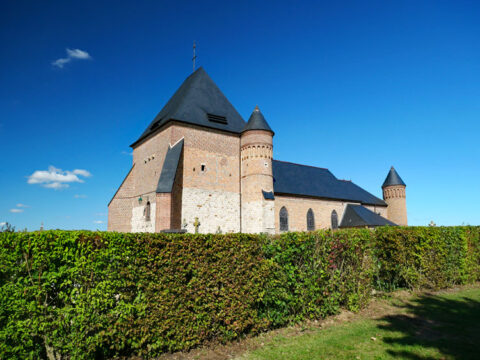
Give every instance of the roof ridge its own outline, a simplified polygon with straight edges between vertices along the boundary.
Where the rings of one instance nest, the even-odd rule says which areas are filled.
[[[286,161],[274,159],[272,160],[275,161],[285,163],[296,165],[308,167],[319,169],[320,169],[331,171],[327,168],[326,168],[315,166],[302,164]]]

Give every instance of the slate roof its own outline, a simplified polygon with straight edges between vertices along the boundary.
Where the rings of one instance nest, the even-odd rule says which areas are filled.
[[[269,131],[273,133],[272,129],[271,129],[260,110],[258,106],[256,106],[249,119],[247,123],[247,124],[243,130],[243,132],[250,130],[264,130]]]
[[[274,181],[274,192],[279,193],[322,198],[357,202],[362,204],[384,206],[388,205],[384,201],[376,197],[352,182],[337,179],[328,169],[321,168],[274,160],[272,160],[272,166]]]
[[[182,139],[172,147],[169,147],[163,165],[162,169],[157,186],[156,193],[170,193],[172,190],[178,166],[183,148],[184,140]]]
[[[130,146],[133,147],[154,132],[163,125],[172,120],[237,133],[241,133],[246,124],[244,120],[201,66],[186,79],[158,114],[139,138]]]
[[[262,190],[262,193],[265,200],[273,200],[275,199],[274,194],[275,193],[271,191],[269,192]]]
[[[369,227],[390,225],[391,226],[396,226],[396,224],[386,219],[361,205],[347,204],[342,220],[340,224],[340,228],[351,227],[363,227],[367,226]]]
[[[382,188],[383,188],[387,186],[397,185],[401,185],[406,186],[406,185],[401,178],[394,168],[393,166],[392,166],[382,186]]]

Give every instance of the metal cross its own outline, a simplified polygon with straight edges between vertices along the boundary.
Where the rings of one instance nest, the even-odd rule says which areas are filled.
[[[198,217],[195,217],[195,221],[193,225],[194,225],[195,229],[195,233],[198,233],[198,229],[200,225],[200,223]]]
[[[195,72],[195,64],[197,56],[196,55],[196,44],[194,40],[193,47],[193,59],[192,57],[193,65],[193,72]]]
[[[195,60],[197,59],[197,55],[195,55],[195,50],[197,46],[195,43],[195,40],[193,43],[193,59],[192,57],[193,65],[193,72],[195,72]]]

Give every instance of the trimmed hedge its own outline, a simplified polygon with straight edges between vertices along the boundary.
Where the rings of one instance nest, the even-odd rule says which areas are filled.
[[[128,234],[105,232],[52,231],[25,233],[0,233],[0,358],[51,358],[63,356],[75,359],[132,356],[154,357],[164,352],[191,348],[210,341],[227,341],[249,333],[256,333],[293,322],[323,317],[345,308],[356,311],[368,302],[373,289],[388,290],[399,287],[436,289],[480,280],[480,227],[387,227],[370,230],[321,231],[308,233],[287,233],[274,237],[240,234],[214,235]]]

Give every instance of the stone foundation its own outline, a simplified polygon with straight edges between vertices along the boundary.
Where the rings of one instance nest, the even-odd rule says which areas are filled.
[[[231,192],[221,191],[206,190],[195,188],[183,188],[182,201],[182,227],[191,233],[195,233],[195,218],[198,218],[200,225],[198,229],[198,233],[215,233],[220,230],[223,233],[240,231],[240,194]]]

